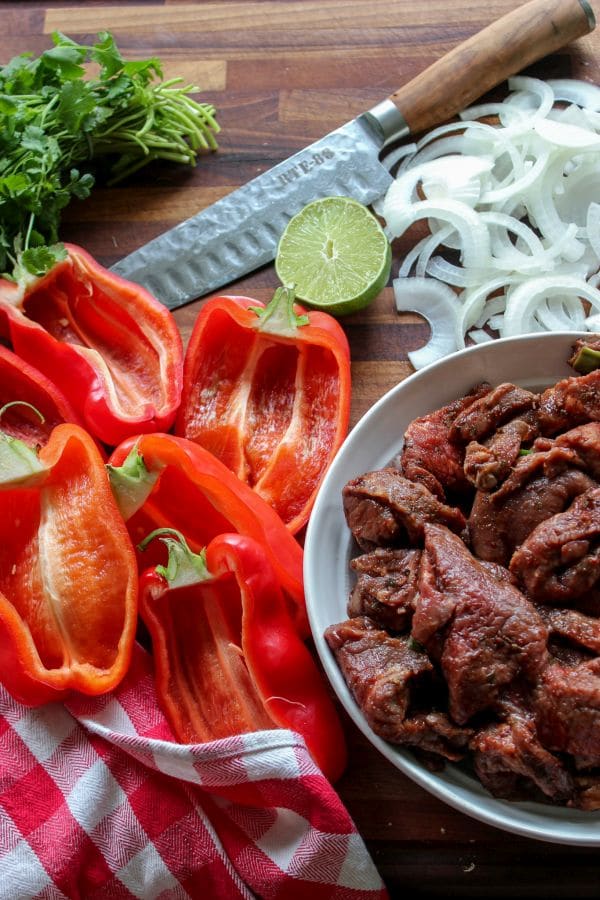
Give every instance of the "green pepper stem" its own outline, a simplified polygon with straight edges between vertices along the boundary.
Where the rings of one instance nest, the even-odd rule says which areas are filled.
[[[121,466],[106,465],[112,491],[120,511],[125,521],[129,519],[141,508],[152,491],[160,474],[160,471],[149,471],[145,464],[143,457],[139,451],[136,443]]]
[[[250,307],[251,311],[255,312],[258,318],[255,327],[262,332],[285,336],[293,337],[298,328],[308,324],[309,320],[308,315],[298,315],[294,310],[295,296],[295,285],[289,284],[277,288],[272,299],[266,307]]]
[[[206,552],[204,548],[198,553],[194,553],[190,548],[183,534],[175,528],[164,527],[156,529],[146,536],[138,545],[139,551],[144,551],[150,542],[156,538],[160,538],[167,548],[168,552],[167,566],[159,565],[155,567],[155,572],[165,578],[171,589],[192,585],[204,581],[211,580],[212,576],[206,565]]]

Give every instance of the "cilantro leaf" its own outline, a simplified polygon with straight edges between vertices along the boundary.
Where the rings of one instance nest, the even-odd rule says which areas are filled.
[[[105,156],[110,163],[111,183],[119,181],[153,160],[162,159],[177,163],[195,164],[201,149],[217,149],[215,135],[219,130],[212,105],[197,102],[190,95],[198,89],[192,86],[178,87],[181,78],[163,82],[160,61],[155,58],[125,62],[110,31],[100,32],[93,46],[80,44],[59,31],[52,33],[52,46],[35,59],[30,53],[20,53],[0,68],[0,271],[13,280],[35,278],[54,265],[64,251],[58,240],[61,212],[73,198],[86,199],[94,186],[96,162]],[[101,66],[98,78],[86,78],[85,64],[91,60]]]

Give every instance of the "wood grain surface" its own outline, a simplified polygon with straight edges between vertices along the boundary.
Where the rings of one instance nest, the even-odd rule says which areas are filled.
[[[106,266],[387,96],[465,38],[519,5],[515,0],[264,0],[229,0],[225,2],[122,2],[111,5],[94,1],[77,3],[0,3],[0,63],[23,50],[38,53],[49,46],[51,31],[60,30],[80,41],[91,41],[100,29],[112,31],[123,54],[131,59],[159,55],[167,75],[179,74],[199,85],[201,97],[215,104],[222,129],[219,152],[203,157],[196,169],[159,166],[141,172],[125,186],[96,189],[89,200],[71,206],[64,217],[63,238],[81,244]],[[393,897],[600,897],[598,849],[565,847],[522,838],[482,824],[448,807],[400,774],[345,719],[350,750],[350,764],[338,787]],[[387,287],[370,308],[343,321],[351,346],[353,382],[352,424],[383,394],[412,371],[406,354],[426,341],[429,327],[417,316],[395,314],[391,287]],[[578,77],[600,83],[600,29],[526,70],[541,77]],[[228,288],[266,301],[278,283],[272,266],[266,267]],[[174,313],[185,342],[201,304],[200,300]],[[406,248],[395,242],[393,273]],[[600,18],[600,3],[591,4]]]

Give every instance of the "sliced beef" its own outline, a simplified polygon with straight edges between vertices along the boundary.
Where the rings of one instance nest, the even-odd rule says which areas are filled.
[[[412,636],[425,646],[439,662],[448,687],[450,716],[459,724],[464,724],[477,713],[495,705],[503,689],[517,679],[534,680],[548,659],[546,645],[548,633],[540,616],[531,603],[511,583],[498,579],[471,555],[462,541],[443,526],[428,524],[425,528],[425,542],[420,571],[419,592],[412,624]]]
[[[351,561],[351,567],[357,574],[357,581],[351,593],[348,605],[348,616],[353,617],[366,615],[380,626],[393,632],[401,632],[409,629],[414,607],[414,601],[417,588],[420,551],[409,549],[390,549],[378,548],[374,551],[357,557]]]
[[[594,616],[589,616],[572,609],[554,608],[541,605],[537,607],[549,631],[551,640],[558,638],[563,642],[588,651],[596,655],[600,655],[600,619]],[[585,655],[579,659],[583,661]]]
[[[483,443],[472,441],[466,446],[464,465],[465,478],[477,489],[483,491],[493,491],[507,478],[518,459],[523,445],[533,442],[538,434],[536,412],[532,411],[518,418],[511,420],[495,432]]]
[[[543,747],[537,736],[534,721],[527,715],[511,714],[503,721],[492,723],[477,732],[471,742],[475,771],[484,787],[495,797],[510,800],[537,799],[539,794],[556,803],[568,803],[574,796],[575,786],[571,775],[560,759]]]
[[[375,733],[394,744],[404,744],[452,760],[462,759],[472,733],[453,724],[443,711],[419,711],[421,698],[435,699],[440,687],[433,665],[422,649],[416,649],[413,641],[407,636],[394,638],[364,615],[327,628],[325,637],[336,658],[341,671],[368,723]]]
[[[338,664],[346,681],[368,722],[375,732],[387,740],[394,741],[399,727],[406,717],[411,701],[411,689],[416,680],[433,677],[434,668],[426,653],[416,649],[408,637],[392,637],[366,616],[353,618],[328,628],[325,633],[325,639],[335,655]]]
[[[600,481],[600,422],[590,422],[562,433],[555,438],[554,445],[568,448],[576,452],[582,467],[592,478]]]
[[[530,597],[541,603],[576,605],[578,598],[584,596],[600,582],[600,488],[596,487],[580,495],[566,511],[552,516],[539,524],[515,552],[510,562],[510,570],[521,582]]]
[[[475,387],[470,393],[454,402],[412,421],[405,432],[403,447],[400,458],[400,468],[407,479],[422,483],[439,499],[444,500],[447,493],[454,496],[470,489],[463,472],[463,443],[457,443],[450,439],[450,428],[457,415],[490,390],[490,385],[482,384]]]
[[[549,450],[533,452],[519,458],[510,474],[498,490],[492,493],[478,491],[472,506],[468,521],[468,531],[473,552],[480,559],[496,562],[507,566],[516,547],[520,546],[539,523],[566,509],[574,498],[597,485],[596,481],[581,469],[581,462],[576,452],[570,448],[553,446]]]
[[[589,421],[600,421],[600,369],[596,369],[587,375],[573,376],[563,379],[542,393],[539,404],[538,420],[541,433],[547,435],[553,435]]]
[[[455,417],[450,430],[450,438],[463,444],[473,441],[480,441],[495,433],[500,426],[528,411],[534,409],[537,401],[537,395],[511,383],[502,383],[475,401]]]
[[[378,546],[385,547],[418,546],[422,541],[424,523],[429,522],[439,522],[458,532],[464,531],[466,519],[460,510],[440,502],[424,485],[410,481],[392,466],[366,473],[348,482],[343,489],[343,502],[346,521],[358,545],[367,552]]]
[[[600,766],[600,658],[596,657],[575,667],[569,667],[555,663],[548,666],[541,675],[536,694],[535,704],[538,734],[544,746],[551,750],[571,754],[578,769],[589,769]]]
[[[577,789],[577,793],[576,798],[571,805],[576,807],[585,811],[593,811],[600,810],[600,773],[588,775],[580,775],[575,778]]]
[[[440,760],[447,760],[456,762],[462,760],[468,751],[470,741],[473,735],[473,729],[463,726],[458,726],[444,711],[433,711],[414,712],[403,722],[398,734],[396,742],[405,745],[418,752],[421,757],[430,768],[438,768]]]

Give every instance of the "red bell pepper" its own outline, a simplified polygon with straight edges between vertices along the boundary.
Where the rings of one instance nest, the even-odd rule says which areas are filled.
[[[0,428],[3,433],[19,439],[31,447],[40,447],[46,444],[54,427],[61,422],[81,423],[78,416],[70,403],[58,388],[37,369],[24,361],[4,346],[0,345],[0,407],[4,409],[10,404],[15,404],[4,410],[0,423]],[[38,410],[38,415],[33,414],[26,403]]]
[[[17,699],[32,706],[63,697],[70,689],[94,696],[114,689],[128,668],[136,629],[138,581],[135,552],[114,499],[102,457],[92,437],[77,424],[60,424],[54,429],[47,444],[37,453],[15,439],[3,437],[0,441],[0,679]]]
[[[346,757],[343,732],[331,696],[311,654],[295,630],[268,555],[256,540],[237,534],[223,534],[213,539],[199,555],[191,552],[182,535],[167,528],[170,537],[162,537],[169,550],[168,563],[145,571],[140,581],[140,613],[152,639],[158,697],[177,740],[187,743],[202,742],[276,726],[292,729],[302,735],[313,758],[327,777],[334,780],[342,774]],[[148,535],[143,546],[157,534],[161,531]]]
[[[198,443],[212,452],[274,508],[292,533],[297,533],[307,521],[322,478],[348,431],[350,403],[350,357],[347,339],[341,325],[329,314],[295,307],[293,289],[280,286],[268,306],[246,297],[220,296],[209,299],[202,308],[195,323],[185,357],[182,399],[174,432]]]
[[[197,552],[219,534],[233,531],[253,538],[262,544],[265,549],[288,601],[299,632],[306,636],[309,632],[303,589],[303,551],[274,510],[215,457],[202,447],[184,438],[165,434],[154,434],[124,441],[110,456],[108,468],[113,489],[134,544],[138,544],[150,532],[158,528],[171,527],[183,533],[193,550]]]
[[[91,433],[104,443],[114,446],[126,436],[143,432],[168,429],[174,421],[181,394],[183,358],[182,342],[172,314],[143,288],[106,270],[82,249],[73,245],[67,245],[67,255],[46,274],[25,286],[0,279],[0,327],[19,357],[40,369],[68,398]]]

